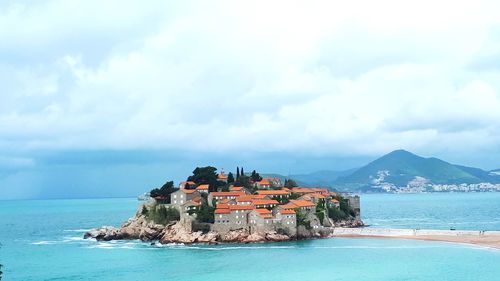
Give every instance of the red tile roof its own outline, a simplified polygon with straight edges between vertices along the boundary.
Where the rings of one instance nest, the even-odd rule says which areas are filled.
[[[296,214],[294,210],[290,209],[281,209],[280,211],[279,209],[279,213],[284,214]]]
[[[317,191],[311,188],[294,187],[293,189],[292,187],[292,192],[295,193],[313,193],[317,192]]]
[[[245,193],[241,192],[234,191],[230,191],[228,192],[215,192],[209,193],[213,195],[211,196],[218,197],[226,197],[233,196],[238,197],[236,196],[246,195]]]
[[[244,205],[229,205],[229,208],[231,211],[236,210],[253,210],[254,208],[254,206]]]
[[[218,209],[229,209],[229,205],[227,204],[217,204],[216,207]]]
[[[279,202],[275,200],[269,199],[255,199],[257,200],[253,200],[252,204],[255,205],[270,205],[272,204],[276,205],[280,203]]]
[[[195,185],[196,183],[193,181],[182,181],[181,184]]]
[[[231,211],[228,209],[215,209],[214,213],[217,214],[230,214]]]
[[[326,197],[325,195],[316,193],[311,193],[313,194],[308,194],[307,196],[312,198],[316,198],[325,199]]]
[[[283,190],[259,190],[258,189],[257,194],[262,195],[288,195],[289,193],[289,191]]]
[[[209,184],[201,184],[203,185],[199,185],[196,189],[197,190],[208,190],[209,188]]]
[[[228,189],[231,191],[242,191],[243,189],[243,187],[233,187],[235,186],[231,187]]]
[[[317,205],[309,201],[303,200],[290,200],[290,204],[291,203],[297,206],[298,207],[313,207]]]
[[[197,192],[197,190],[191,189],[180,189],[180,191],[187,194],[191,194],[195,192]]]
[[[264,177],[261,181],[257,182],[255,182],[259,185],[270,185],[270,183],[269,179],[265,178]]]

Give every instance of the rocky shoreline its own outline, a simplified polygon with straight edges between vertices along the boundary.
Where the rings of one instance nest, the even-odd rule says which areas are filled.
[[[147,220],[145,216],[138,213],[119,228],[106,226],[88,231],[84,235],[84,239],[95,239],[99,241],[122,240],[134,240],[138,239],[147,242],[158,242],[162,244],[178,243],[187,244],[199,243],[204,244],[235,243],[277,242],[295,240],[333,237],[333,228],[312,229],[308,230],[302,226],[298,226],[297,236],[292,237],[272,231],[265,233],[249,233],[244,229],[230,231],[222,235],[212,231],[204,233],[200,231],[192,232],[188,231],[181,223],[177,222],[166,225],[156,224]],[[356,220],[349,220],[336,223],[334,223],[335,227],[363,227],[362,221]]]

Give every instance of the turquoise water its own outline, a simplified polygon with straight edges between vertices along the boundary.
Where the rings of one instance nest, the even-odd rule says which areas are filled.
[[[118,225],[134,213],[137,203],[135,199],[89,199],[76,200],[0,201],[0,241],[3,245],[0,251],[0,263],[4,264],[4,280],[213,280],[302,280],[464,280],[500,280],[500,251],[470,246],[446,243],[404,240],[363,239],[328,239],[281,243],[248,245],[194,246],[171,245],[162,247],[134,241],[100,242],[81,239],[86,229],[103,225]],[[362,195],[363,219],[377,227],[447,228],[450,221],[467,229],[500,229],[498,221],[500,194],[420,194],[416,195]]]
[[[500,193],[426,193],[422,194],[366,194],[361,197],[363,221],[373,227],[436,229],[449,229],[453,227],[457,229],[472,230],[500,230]]]

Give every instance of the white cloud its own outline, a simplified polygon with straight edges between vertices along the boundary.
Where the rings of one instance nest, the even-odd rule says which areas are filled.
[[[104,5],[100,2],[47,1],[36,5],[6,5],[0,15],[0,42],[9,42],[0,48],[0,58],[9,58],[0,63],[3,102],[0,106],[0,142],[5,148],[40,149],[116,148],[120,149],[177,148],[207,151],[227,151],[245,148],[258,151],[298,151],[333,154],[377,154],[396,148],[459,151],[465,146],[472,151],[497,150],[500,139],[500,68],[489,65],[487,72],[471,67],[483,63],[485,58],[495,56],[500,39],[494,31],[500,31],[499,4],[487,1],[420,1],[412,3],[397,1],[379,1],[371,3],[353,1],[273,2],[187,2],[174,6],[161,1],[140,5],[118,2]]]

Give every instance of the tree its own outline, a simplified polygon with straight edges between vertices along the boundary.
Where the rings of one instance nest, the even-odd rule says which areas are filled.
[[[176,188],[174,188],[174,184],[173,181],[167,181],[163,186],[159,188],[155,188],[150,191],[150,196],[153,197],[164,197],[167,202],[165,203],[170,203],[170,194],[180,189]]]
[[[188,177],[188,181],[192,181],[196,183],[197,185],[204,184],[209,184],[209,192],[213,192],[217,190],[219,186],[223,186],[225,183],[221,181],[218,180],[218,177],[216,171],[218,170],[214,167],[210,166],[205,166],[207,167],[198,167],[194,170],[193,171],[193,175]]]
[[[240,174],[239,167],[237,167],[237,171],[236,180],[240,177]]]
[[[253,170],[250,177],[253,182],[258,182],[262,180],[262,177],[254,170]]]
[[[248,176],[240,175],[240,177],[234,182],[234,186],[241,187],[249,188],[249,189],[254,186],[250,183],[250,178]]]
[[[228,176],[227,180],[228,182],[229,183],[234,183],[235,179],[234,180],[234,176],[231,171],[230,173],[229,171]]]
[[[201,194],[203,198],[201,206],[195,211],[197,220],[200,222],[209,223],[213,223],[215,215],[214,214],[215,208],[208,205],[207,199],[205,194]]]
[[[153,205],[147,213],[147,218],[150,220],[154,221],[155,223],[165,225],[173,221],[177,221],[180,219],[180,215],[179,211],[175,208],[171,207],[166,207],[163,205]]]
[[[241,167],[240,176],[245,176],[244,169],[243,171],[243,167]]]
[[[284,186],[284,187],[289,188],[298,187],[297,183],[292,179],[285,179]]]

